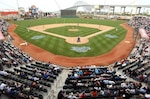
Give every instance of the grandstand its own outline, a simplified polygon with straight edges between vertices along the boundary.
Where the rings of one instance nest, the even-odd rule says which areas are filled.
[[[15,34],[14,31],[8,31],[16,25],[11,23],[4,19],[0,19],[0,99],[115,99],[113,98],[120,99],[150,99],[150,38],[149,40],[150,34],[150,19],[148,16],[144,16],[135,16],[130,20],[126,16],[127,20],[124,24],[130,27],[134,30],[132,37],[134,39],[135,43],[128,56],[122,59],[113,61],[113,63],[104,66],[102,65],[97,65],[93,64],[82,66],[78,65],[72,66],[66,66],[49,61],[47,62],[41,60],[33,57],[30,52],[28,46],[33,46],[29,41],[29,43],[25,41]],[[96,15],[91,18],[98,18],[103,19],[101,17],[106,15]],[[68,16],[73,15],[74,17],[76,9],[72,11],[74,12],[69,15],[63,14],[62,15]],[[126,41],[123,43],[129,44],[132,42]],[[40,58],[45,57],[49,54],[44,55]],[[46,27],[46,25],[42,25],[42,28]],[[114,31],[119,31],[115,27]],[[41,19],[33,19],[39,21]],[[28,29],[27,33],[31,33]],[[118,20],[113,17],[112,19]],[[75,5],[75,9],[76,7],[79,5]],[[107,18],[109,17],[104,17],[104,19]],[[82,4],[78,6],[83,6]],[[18,40],[20,42],[15,42]],[[77,24],[84,25],[79,23]],[[26,44],[22,44],[25,42]],[[40,52],[41,51],[37,49]]]

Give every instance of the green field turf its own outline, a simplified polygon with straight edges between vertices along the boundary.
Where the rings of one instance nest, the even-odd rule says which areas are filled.
[[[46,29],[45,31],[57,34],[62,35],[69,37],[75,37],[79,36],[83,37],[89,35],[93,33],[99,32],[101,30],[98,29],[86,27],[77,26],[71,25],[72,26],[67,26],[52,28],[53,29],[49,28],[51,29]],[[77,31],[69,31],[69,29],[77,29]]]
[[[80,57],[97,56],[106,53],[116,46],[119,42],[123,40],[126,34],[127,30],[120,26],[121,22],[122,23],[126,21],[119,21],[103,20],[89,19],[71,18],[46,18],[42,19],[30,20],[19,21],[15,21],[13,22],[19,26],[15,29],[15,31],[20,37],[29,42],[44,49],[57,55],[62,55],[72,57]],[[82,23],[93,24],[97,24],[111,26],[115,27],[118,29],[117,33],[115,29],[114,29],[102,34],[100,34],[89,39],[89,42],[85,44],[77,45],[73,44],[69,44],[63,39],[56,37],[40,33],[41,32],[33,31],[27,32],[27,27],[30,26],[35,26],[47,24],[53,24],[56,23]],[[88,50],[87,52],[80,52],[72,50],[73,47],[80,49],[80,51],[89,49]],[[38,37],[38,39],[32,39],[35,38]],[[88,29],[87,30],[88,32]]]

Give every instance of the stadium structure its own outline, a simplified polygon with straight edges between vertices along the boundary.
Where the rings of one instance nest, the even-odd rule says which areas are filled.
[[[71,7],[64,9],[60,9],[59,13],[53,12],[42,12],[33,4],[26,12],[23,7],[19,7],[17,11],[0,11],[0,98],[3,99],[112,99],[116,98],[123,99],[150,99],[150,23],[149,13],[146,13],[145,9],[149,12],[149,5],[125,5],[91,5],[82,1],[78,1]],[[114,44],[113,49],[102,55],[94,55],[90,57],[86,58],[82,56],[77,57],[81,51],[90,50],[92,49],[86,46],[94,45],[96,50],[106,46],[111,46],[105,44],[99,48],[98,44],[103,44],[107,39],[110,44]],[[96,31],[88,34],[82,35],[84,32],[74,36],[61,34],[66,28],[68,32],[74,34],[82,29]],[[62,56],[62,53],[66,55],[72,52],[66,49],[73,45],[79,52],[75,52],[75,57]],[[50,41],[50,43],[46,43],[46,49],[42,49],[44,42],[44,38],[49,38],[45,41]],[[55,52],[61,51],[64,47],[65,51],[60,54],[55,54]],[[52,53],[48,52],[49,46],[53,49]],[[52,29],[55,32],[58,28],[59,33],[52,33]],[[81,53],[85,56],[86,51]],[[77,10],[80,8],[84,9],[81,11]],[[120,8],[119,12],[114,10]],[[61,48],[59,49],[54,49],[54,47]],[[130,11],[126,11],[129,7]],[[97,39],[101,37],[105,39]],[[96,40],[98,43],[94,43]],[[115,46],[115,41],[117,42]],[[111,59],[107,61],[108,58]],[[85,40],[85,42],[81,41]]]

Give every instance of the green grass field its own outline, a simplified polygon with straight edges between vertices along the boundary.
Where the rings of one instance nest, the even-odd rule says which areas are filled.
[[[62,55],[72,57],[88,57],[97,56],[108,52],[113,48],[121,41],[123,40],[126,34],[127,30],[120,26],[120,24],[126,22],[124,21],[119,21],[103,20],[89,19],[71,18],[43,18],[45,19],[27,20],[19,21],[15,21],[13,22],[19,26],[15,29],[15,31],[20,37],[29,42],[46,50],[57,55]],[[93,24],[97,24],[111,26],[115,27],[118,29],[117,33],[115,29],[109,31],[102,34],[100,34],[91,38],[90,38],[88,43],[79,45],[71,44],[68,43],[63,39],[56,37],[44,34],[39,32],[33,31],[27,32],[27,27],[30,26],[35,26],[47,24],[53,24],[56,23],[82,23]],[[91,49],[85,52],[80,52],[72,50],[73,47],[79,48],[79,50],[85,50],[85,46],[86,48],[90,48]],[[85,29],[85,26],[84,29],[85,32],[90,30],[90,34],[91,33],[96,32],[97,30],[89,28]],[[87,34],[85,34],[83,35],[83,32],[80,33],[74,36],[80,35],[79,34],[83,36],[85,35],[89,35]],[[42,37],[43,38],[35,39],[32,38],[36,36]],[[66,36],[69,36],[71,37],[75,35],[70,35],[70,34]],[[49,29],[45,31],[50,31],[54,30]],[[65,33],[61,32],[63,34],[58,34],[61,35],[65,35]],[[59,31],[62,30],[60,26],[60,30],[58,29]],[[91,32],[92,29],[93,32]],[[81,30],[83,31],[82,28]],[[78,28],[80,28],[79,26]]]
[[[83,37],[89,35],[93,33],[99,32],[100,30],[93,28],[85,27],[77,26],[71,25],[73,26],[66,26],[49,29],[46,29],[45,31],[57,34],[62,35],[69,37],[75,37],[79,36]],[[77,31],[69,31],[69,29],[77,29]]]

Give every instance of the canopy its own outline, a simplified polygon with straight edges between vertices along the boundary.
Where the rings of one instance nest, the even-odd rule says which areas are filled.
[[[5,39],[1,31],[0,32],[0,41],[4,40]]]
[[[139,33],[141,37],[146,39],[147,41],[149,38],[149,37],[145,29],[141,28],[139,29]]]

